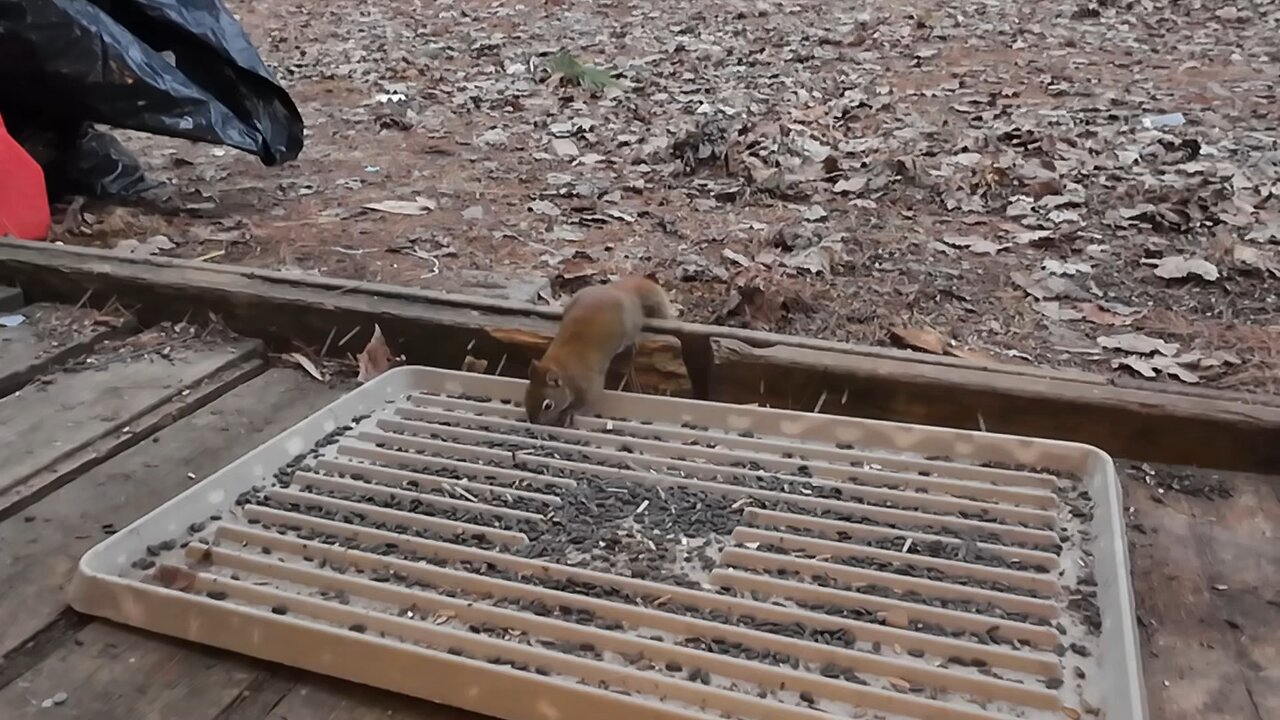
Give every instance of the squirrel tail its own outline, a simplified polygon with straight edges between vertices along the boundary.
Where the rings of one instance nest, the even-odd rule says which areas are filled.
[[[634,296],[638,299],[645,317],[652,319],[670,319],[675,317],[675,312],[666,293],[661,286],[649,278],[637,276],[621,278],[614,283],[615,287]]]

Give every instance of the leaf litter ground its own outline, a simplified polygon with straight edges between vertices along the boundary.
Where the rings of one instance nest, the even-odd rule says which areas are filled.
[[[338,2],[322,3],[232,2],[262,53],[292,91],[308,123],[307,147],[298,162],[273,170],[232,151],[125,133],[155,178],[169,182],[168,197],[138,208],[78,208],[57,231],[64,242],[433,288],[466,290],[479,272],[521,289],[525,299],[553,303],[579,287],[621,272],[655,272],[672,291],[687,318],[839,340],[901,344],[928,351],[1271,392],[1280,391],[1280,133],[1276,125],[1280,3],[1042,2],[724,2]]]

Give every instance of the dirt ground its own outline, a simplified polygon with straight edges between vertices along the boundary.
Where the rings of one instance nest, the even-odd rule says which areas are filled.
[[[899,342],[923,351],[979,352],[1002,359],[1271,392],[1280,391],[1280,100],[1280,6],[1275,2],[1009,1],[799,2],[728,0],[625,2],[300,2],[230,3],[307,119],[306,147],[297,162],[271,169],[233,150],[121,133],[171,194],[160,205],[112,209],[90,206],[59,229],[60,240],[144,252],[442,289],[466,289],[476,270],[496,273],[542,303],[619,272],[656,272],[690,319],[857,342]],[[587,87],[549,61],[562,51],[606,73],[604,87]],[[400,214],[363,206],[401,200]]]

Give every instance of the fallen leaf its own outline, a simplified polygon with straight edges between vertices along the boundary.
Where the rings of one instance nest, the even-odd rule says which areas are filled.
[[[1143,316],[1146,312],[1131,307],[1128,314],[1122,314],[1103,307],[1097,303],[1077,303],[1075,306],[1085,319],[1096,324],[1114,326],[1120,326],[1129,325]]]
[[[480,374],[484,374],[487,369],[488,360],[478,358],[468,355],[464,359],[461,369],[463,372],[467,372]]]
[[[1125,357],[1111,362],[1113,368],[1126,367],[1131,369],[1148,378],[1154,378],[1158,371],[1187,383],[1193,384],[1199,382],[1200,378],[1180,363],[1182,359],[1159,356],[1148,358],[1143,358],[1136,356]]]
[[[426,198],[418,198],[413,201],[387,200],[363,205],[362,208],[393,214],[417,216],[423,215],[436,209],[438,204],[433,200]]]
[[[1269,273],[1280,277],[1280,263],[1270,253],[1245,245],[1236,244],[1232,249],[1232,258],[1236,263],[1253,268],[1265,274]]]
[[[481,145],[492,147],[500,147],[505,146],[508,142],[508,137],[506,133],[499,128],[493,128],[476,137],[476,142]]]
[[[379,325],[375,324],[374,332],[370,340],[357,357],[359,371],[357,380],[362,383],[366,382],[384,373],[394,365],[395,357],[387,345]]]
[[[1197,275],[1207,281],[1213,281],[1218,279],[1220,274],[1216,266],[1206,260],[1195,258],[1190,259],[1181,255],[1176,255],[1157,260],[1143,260],[1144,264],[1155,266],[1155,274],[1161,278],[1170,279],[1176,279],[1185,278],[1189,275]]]
[[[729,248],[724,248],[722,251],[722,255],[728,259],[744,267],[748,267],[751,263],[750,259],[743,255]]]
[[[153,255],[161,251],[176,248],[175,244],[165,235],[155,235],[148,238],[144,241],[140,242],[134,239],[127,239],[119,241],[115,246],[114,250],[127,254],[145,256]]]
[[[816,275],[830,275],[832,264],[838,261],[843,255],[843,243],[835,240],[824,240],[820,244],[800,250],[789,253],[781,258],[781,264],[794,269],[806,270]]]
[[[1116,349],[1126,352],[1142,354],[1159,353],[1168,356],[1176,355],[1179,349],[1179,345],[1138,333],[1127,333],[1113,336],[1102,336],[1097,339],[1097,344],[1101,347],[1109,349]]]
[[[542,200],[535,200],[528,205],[529,210],[537,214],[553,217],[557,217],[562,214],[561,210],[554,204],[550,202]]]
[[[832,189],[835,193],[856,193],[862,191],[867,185],[867,178],[857,177],[843,179],[835,183]]]
[[[463,210],[461,214],[464,219],[471,220],[478,220],[483,219],[485,212],[482,206],[477,205],[475,206],[471,206]]]
[[[285,356],[292,360],[299,365],[313,377],[319,381],[326,382],[327,378],[313,362],[308,358],[300,353],[290,353]]]
[[[1034,308],[1043,315],[1052,319],[1062,321],[1071,321],[1080,319],[1085,316],[1081,311],[1063,304],[1057,301],[1042,301],[1035,303]]]
[[[1021,272],[1013,272],[1010,277],[1013,281],[1038,300],[1050,300],[1064,297],[1069,299],[1084,300],[1090,299],[1091,295],[1071,281],[1061,277],[1054,276],[1041,272],[1029,276]]]
[[[1156,366],[1145,360],[1137,356],[1130,356],[1130,357],[1113,360],[1111,364],[1113,368],[1127,367],[1137,372],[1144,377],[1151,378],[1156,377],[1157,373]]]
[[[937,331],[931,328],[892,328],[890,332],[890,339],[897,344],[908,349],[943,355],[948,343],[947,339]]]
[[[1052,259],[1047,259],[1042,264],[1042,270],[1052,275],[1063,276],[1061,275],[1072,276],[1078,274],[1086,274],[1092,272],[1092,268],[1089,264],[1085,263],[1064,262]]]
[[[816,205],[812,205],[804,210],[802,214],[802,219],[809,221],[816,221],[824,219],[828,216],[828,212],[820,206]]]
[[[562,157],[578,157],[579,151],[575,143],[571,140],[567,138],[554,138],[550,144],[550,148],[555,155]]]
[[[188,568],[167,563],[158,565],[153,572],[153,578],[161,585],[169,589],[182,590],[190,589],[195,583],[198,576],[194,571]]]
[[[905,680],[892,676],[887,676],[886,679],[893,688],[899,692],[907,692],[910,690],[911,684]]]
[[[1011,246],[1005,243],[995,243],[985,239],[974,236],[961,236],[951,235],[942,237],[942,240],[946,244],[967,249],[978,254],[993,255],[1000,250]]]

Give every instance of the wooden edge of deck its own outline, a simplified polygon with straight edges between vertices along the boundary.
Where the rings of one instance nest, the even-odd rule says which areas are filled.
[[[651,321],[645,329],[677,338],[682,362],[676,362],[671,342],[657,337],[641,346],[636,375],[644,391],[813,411],[821,403],[820,412],[1071,440],[1095,445],[1118,457],[1253,472],[1273,471],[1280,463],[1280,408],[1270,396],[1246,404],[1237,393],[1218,398],[1197,387],[1195,394],[1114,387],[1099,375],[1017,366],[988,366],[961,359],[688,323]],[[21,286],[31,299],[76,302],[88,291],[134,305],[143,322],[166,319],[221,320],[233,331],[266,341],[271,348],[295,350],[299,344],[342,357],[360,352],[377,322],[393,348],[413,363],[457,369],[471,357],[487,360],[487,372],[522,377],[530,359],[553,334],[558,310],[492,299],[163,258],[135,258],[98,250],[0,240],[0,279]]]

